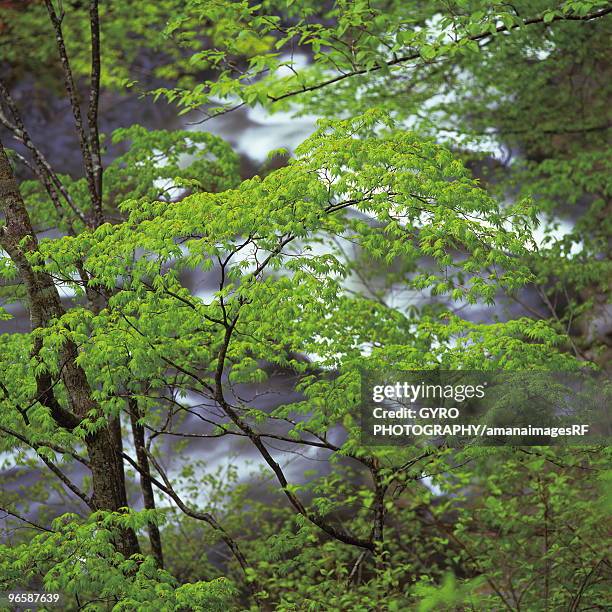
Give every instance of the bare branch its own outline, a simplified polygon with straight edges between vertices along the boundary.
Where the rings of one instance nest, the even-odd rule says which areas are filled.
[[[86,504],[93,512],[96,508],[91,497],[87,495],[75,484],[52,462],[45,457],[39,454],[39,456],[43,462],[62,482],[70,490]]]
[[[51,0],[44,0],[47,8],[51,22],[55,31],[57,47],[63,69],[65,89],[69,97],[70,103],[75,121],[75,125],[82,154],[87,182],[94,212],[93,222],[95,226],[100,225],[103,221],[101,202],[101,196],[98,192],[96,184],[92,158],[91,144],[83,124],[79,98],[65,45],[62,27],[62,21],[63,15],[56,13]]]
[[[150,482],[174,501],[182,512],[192,518],[205,522],[218,532],[221,538],[226,544],[236,559],[246,576],[249,564],[237,543],[223,528],[217,521],[211,513],[203,512],[190,508],[175,491],[164,469],[150,452],[145,451],[149,460],[160,476],[163,482],[149,474]],[[139,464],[126,453],[122,453],[122,457],[135,469],[142,475],[143,471]],[[249,587],[255,597],[258,590],[256,583],[250,582]]]
[[[5,514],[13,517],[25,523],[35,529],[51,533],[56,533],[51,529],[47,528],[37,523],[30,520],[18,513],[2,506],[0,506],[0,511],[4,512]]]
[[[85,215],[77,206],[56,173],[40,150],[34,143],[26,129],[17,107],[5,84],[0,79],[0,94],[10,112],[13,119],[12,121],[5,115],[0,106],[0,121],[6,128],[12,132],[14,137],[21,142],[30,151],[35,162],[36,168],[31,167],[46,190],[59,213],[60,205],[57,196],[56,189],[61,194],[71,210],[83,223],[87,224]],[[66,220],[71,221],[61,212],[61,216]]]
[[[374,543],[371,539],[367,540],[357,537],[340,530],[326,522],[321,516],[309,511],[291,488],[282,468],[272,456],[262,440],[260,435],[244,420],[240,417],[234,408],[225,400],[222,383],[223,374],[227,352],[232,336],[238,320],[238,314],[227,326],[224,340],[218,356],[218,363],[215,375],[215,399],[235,425],[247,435],[262,457],[274,473],[284,493],[296,511],[317,526],[323,531],[335,539],[348,544],[371,550],[374,550]]]
[[[93,175],[98,197],[101,205],[102,199],[102,188],[103,170],[100,149],[100,144],[98,124],[98,113],[100,89],[100,76],[101,72],[100,49],[100,31],[98,5],[98,0],[90,0],[91,57],[91,69],[90,92],[88,114],[88,124],[92,159]],[[100,208],[100,214],[103,214]]]

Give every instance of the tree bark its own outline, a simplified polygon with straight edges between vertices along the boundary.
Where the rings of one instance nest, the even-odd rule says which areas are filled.
[[[151,477],[149,461],[146,453],[144,429],[143,425],[139,423],[140,413],[137,400],[133,398],[128,399],[130,418],[137,461],[139,467],[140,481],[145,510],[155,510],[155,501]],[[157,524],[153,522],[148,522],[148,532],[152,553],[156,560],[158,567],[163,568],[164,562],[162,545],[160,533]]]
[[[57,288],[48,274],[34,269],[27,257],[38,251],[38,242],[32,227],[30,218],[2,143],[0,141],[0,210],[4,215],[4,227],[0,227],[0,246],[6,251],[17,268],[27,291],[32,330],[48,326],[52,320],[61,317],[65,312]],[[69,407],[63,407],[54,395],[52,376],[48,373],[36,375],[37,399],[50,410],[51,415],[60,427],[72,430],[91,412],[100,412],[99,407],[91,396],[91,389],[85,373],[76,361],[78,350],[74,343],[68,339],[61,351],[60,360],[61,378],[67,392]],[[87,436],[85,442],[89,456],[93,490],[92,505],[93,509],[116,511],[127,506],[127,499],[121,450],[118,446],[112,424],[112,423]],[[126,556],[139,552],[139,546],[135,533],[131,530],[124,530],[116,548]],[[42,340],[35,339],[32,356],[37,356],[42,346]]]

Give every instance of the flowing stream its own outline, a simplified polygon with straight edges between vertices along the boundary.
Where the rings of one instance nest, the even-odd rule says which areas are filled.
[[[316,118],[311,116],[295,118],[288,113],[270,115],[259,109],[241,109],[203,123],[195,123],[198,117],[191,117],[182,126],[171,107],[128,97],[124,98],[106,93],[102,100],[101,130],[107,132],[136,121],[150,128],[183,128],[209,131],[227,140],[241,156],[241,174],[246,178],[255,174],[271,150],[283,147],[291,151],[314,130]],[[76,175],[80,173],[80,157],[71,137],[74,133],[69,109],[64,101],[53,98],[42,106],[36,104],[36,97],[28,98],[28,92],[37,91],[27,79],[14,92],[18,102],[25,105],[24,114],[48,158],[57,165],[59,171]],[[232,463],[238,470],[239,478],[246,479],[263,463],[248,439],[233,436],[191,440],[178,456],[174,451],[176,438],[164,436],[162,462],[172,475],[178,473],[184,458],[204,460],[209,471],[224,470]],[[262,410],[269,410],[275,406],[296,400],[291,372],[271,372],[267,382],[260,385],[244,385],[238,389],[240,396],[249,400],[249,405]],[[305,470],[314,469],[320,472],[328,469],[325,450],[305,446],[297,448],[300,453],[288,452],[286,443],[271,441],[270,448],[278,462],[283,465],[290,481],[297,482],[303,480]],[[460,310],[463,317],[473,321],[488,322],[521,316],[525,311],[517,304],[503,299],[493,308],[480,304],[465,306]],[[37,480],[36,471],[12,465],[12,456],[4,453],[0,480],[9,488],[26,488]],[[183,276],[183,281],[195,295],[205,299],[217,289],[217,270],[204,273],[192,272]],[[14,304],[8,307],[14,319],[0,322],[0,333],[26,332],[30,328],[27,312],[23,306]],[[385,297],[390,305],[402,309],[422,304],[430,298],[422,292],[393,290]],[[181,424],[180,431],[192,434],[210,434],[212,427],[194,414],[189,414]],[[367,293],[371,290],[356,276],[347,281],[351,289]],[[58,513],[74,509],[57,497],[52,497],[45,505],[58,504]],[[78,481],[84,474],[75,466],[70,474]],[[537,296],[527,293],[524,298],[531,304],[538,304]],[[196,410],[200,399],[189,396],[186,400]],[[343,432],[337,431],[331,433],[331,440],[339,443]],[[139,505],[138,487],[132,487],[135,506]],[[71,298],[70,292],[61,287],[64,298]],[[258,486],[256,495],[265,496],[263,488]],[[561,230],[565,232],[572,226],[569,221]],[[36,508],[32,507],[28,513],[35,515]],[[58,235],[51,230],[45,236]]]

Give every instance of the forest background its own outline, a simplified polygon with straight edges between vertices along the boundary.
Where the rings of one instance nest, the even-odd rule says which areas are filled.
[[[609,370],[612,341],[610,290],[610,2],[567,0],[330,1],[126,0],[5,0],[0,3],[0,409],[1,493],[0,591],[58,591],[63,610],[609,610],[610,462],[607,446],[531,447],[363,446],[359,429],[360,370]],[[610,396],[610,385],[601,384],[602,403]]]

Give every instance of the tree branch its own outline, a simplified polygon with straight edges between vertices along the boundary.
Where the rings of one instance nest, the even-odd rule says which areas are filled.
[[[31,526],[32,528],[50,533],[56,533],[53,530],[45,527],[28,519],[21,515],[2,506],[0,506],[0,511],[4,512],[5,514],[13,517]]]
[[[368,74],[381,70],[381,66],[378,65],[370,68],[360,69],[345,73],[313,85],[304,87],[300,89],[287,92],[278,96],[268,94],[268,98],[272,103],[304,93],[315,91],[337,83],[346,79],[361,75]],[[537,17],[524,20],[522,24],[515,24],[511,26],[501,25],[497,27],[494,32],[487,31],[476,34],[457,41],[458,44],[465,40],[478,42],[491,36],[525,26],[536,24],[544,24],[544,16],[542,15]],[[583,16],[570,15],[562,16],[555,16],[552,20],[553,22],[564,21],[587,21],[603,17],[612,11],[612,8],[608,8]],[[421,58],[420,52],[413,52],[393,59],[383,64],[386,67],[391,67]]]
[[[247,435],[262,457],[275,474],[284,493],[296,511],[333,538],[350,545],[372,550],[375,546],[373,541],[359,538],[338,529],[328,523],[320,516],[309,511],[298,497],[291,489],[288,481],[281,467],[272,456],[263,442],[260,435],[245,421],[241,418],[231,405],[225,399],[222,384],[222,380],[227,352],[238,318],[238,314],[227,326],[224,340],[218,356],[218,363],[215,375],[215,399],[235,425]]]
[[[101,196],[98,192],[96,184],[92,158],[91,143],[84,128],[79,99],[65,45],[61,23],[63,16],[56,13],[51,0],[44,0],[47,8],[51,22],[55,31],[56,43],[63,70],[65,88],[68,95],[75,121],[75,125],[83,159],[85,171],[93,209],[93,226],[99,226],[103,221],[101,202]]]
[[[162,479],[163,483],[153,476],[149,474],[150,482],[174,501],[183,513],[192,518],[205,522],[218,532],[221,538],[226,544],[234,556],[246,575],[250,566],[236,541],[230,536],[210,513],[198,511],[187,506],[180,496],[175,491],[165,471],[157,461],[153,455],[145,449],[148,458]],[[126,453],[122,453],[122,457],[135,469],[142,475],[144,475],[143,471],[138,462],[133,459]],[[259,589],[256,583],[250,582],[249,586],[255,598]]]
[[[34,171],[48,193],[58,212],[60,207],[55,189],[61,194],[71,210],[83,223],[87,225],[85,214],[79,209],[61,181],[39,148],[35,145],[26,129],[17,107],[5,84],[0,79],[0,94],[12,116],[14,121],[9,120],[0,108],[0,121],[6,128],[12,132],[14,137],[24,145],[31,153],[36,165]],[[71,221],[62,214],[65,220]]]
[[[97,509],[91,497],[87,495],[75,484],[52,462],[45,457],[39,454],[39,456],[43,462],[62,482],[70,490],[78,497],[93,511]]]
[[[98,0],[90,0],[90,8],[91,54],[91,72],[88,117],[88,124],[91,150],[92,154],[92,167],[94,180],[100,205],[99,213],[102,221],[102,198],[103,192],[102,188],[103,170],[100,149],[100,144],[98,124],[98,113],[100,89],[101,60],[100,57],[100,28],[99,21]]]

